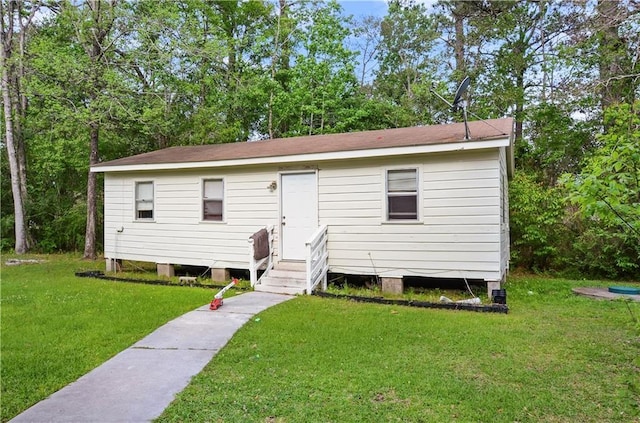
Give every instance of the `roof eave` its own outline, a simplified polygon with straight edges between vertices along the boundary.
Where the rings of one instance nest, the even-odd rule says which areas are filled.
[[[293,155],[221,160],[213,161],[142,164],[106,166],[97,165],[91,167],[91,172],[120,172],[185,169],[214,168],[237,166],[280,164],[287,164],[303,162],[315,162],[326,161],[399,156],[413,154],[422,154],[493,148],[510,146],[511,142],[510,135],[499,138],[477,141],[468,141],[421,145],[380,148],[361,150],[298,154]]]

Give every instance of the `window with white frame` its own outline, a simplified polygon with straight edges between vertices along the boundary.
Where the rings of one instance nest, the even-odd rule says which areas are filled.
[[[210,221],[223,221],[224,191],[224,183],[222,179],[209,179],[203,181],[203,220]]]
[[[386,177],[387,195],[387,220],[418,220],[418,188],[417,169],[396,169],[392,170],[387,170]]]
[[[136,214],[135,216],[137,220],[152,220],[154,217],[154,186],[152,181],[146,181],[144,182],[136,182],[135,187],[135,208]]]

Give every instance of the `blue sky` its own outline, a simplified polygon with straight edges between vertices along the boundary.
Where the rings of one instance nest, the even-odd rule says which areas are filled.
[[[387,9],[387,2],[384,0],[338,0],[339,4],[343,7],[346,15],[352,15],[356,17],[372,15],[377,16],[385,16]]]
[[[338,2],[344,9],[346,15],[353,15],[354,17],[367,16],[371,15],[381,17],[385,15],[387,10],[387,0],[338,0]],[[416,3],[423,3],[429,8],[438,0],[417,0]]]

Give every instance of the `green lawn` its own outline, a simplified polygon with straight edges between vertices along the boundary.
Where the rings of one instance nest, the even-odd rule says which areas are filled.
[[[86,373],[168,321],[211,300],[214,291],[209,289],[168,287],[121,283],[74,277],[74,272],[79,270],[104,269],[103,262],[82,261],[75,256],[37,256],[47,261],[40,264],[25,264],[18,266],[4,266],[6,256],[2,257],[1,278],[1,421],[4,422]]]
[[[159,422],[219,421],[224,422],[361,422],[380,421],[449,422],[640,422],[640,328],[636,319],[640,318],[640,303],[599,301],[573,295],[569,288],[599,283],[524,277],[510,279],[507,288],[510,311],[508,315],[384,306],[310,297],[302,297],[267,310],[240,330],[232,340],[164,413]]]
[[[640,422],[640,303],[598,301],[573,295],[569,289],[574,286],[608,285],[602,282],[572,281],[523,276],[510,278],[507,288],[510,311],[508,315],[374,305],[303,296],[265,311],[245,325],[161,417],[158,421],[291,422],[321,421],[530,422]],[[74,271],[103,268],[72,256],[51,256],[46,263],[2,268],[1,303],[1,338],[2,418],[3,422],[105,361],[172,318],[210,301],[214,290],[129,284],[74,277]]]

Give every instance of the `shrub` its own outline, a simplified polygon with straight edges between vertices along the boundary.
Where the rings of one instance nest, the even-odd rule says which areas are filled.
[[[14,235],[14,214],[7,214],[0,217],[0,251],[8,251],[12,249],[14,245],[15,236]]]
[[[640,105],[640,101],[633,104],[623,104],[607,109],[604,114],[605,132],[596,137],[600,147],[585,159],[579,175],[566,174],[561,180],[568,192],[568,199],[577,207],[584,226],[576,240],[573,260],[576,266],[593,276],[640,278],[640,186]]]
[[[565,212],[563,195],[560,189],[555,187],[547,187],[537,181],[534,175],[518,170],[510,184],[509,192],[510,196],[511,259],[514,266],[536,271],[543,271],[555,269],[561,266],[563,260],[558,257],[568,231],[563,222]]]
[[[631,232],[623,232],[618,229],[603,225],[599,222],[593,222],[592,226],[584,230],[575,240],[570,259],[572,266],[582,274],[600,278],[615,279],[634,279],[640,277],[640,239]]]

